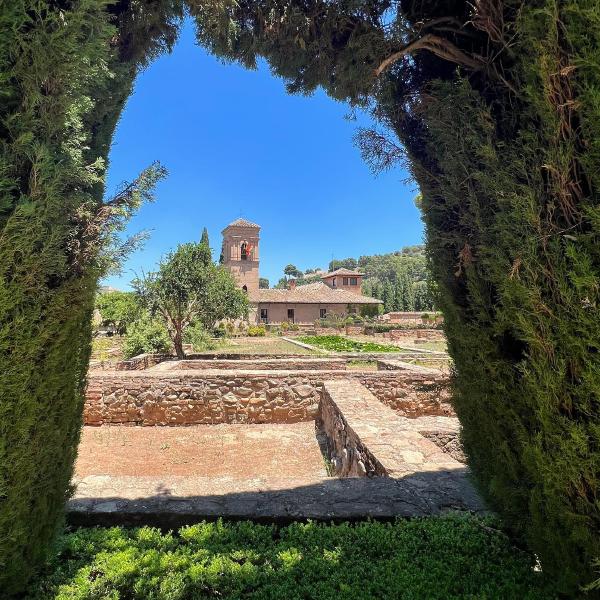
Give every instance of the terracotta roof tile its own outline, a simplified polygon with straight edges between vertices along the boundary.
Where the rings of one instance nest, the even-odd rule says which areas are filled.
[[[238,218],[228,225],[225,229],[229,227],[246,227],[260,229],[260,226],[246,219],[242,218]]]
[[[334,276],[339,276],[341,275],[346,276],[364,276],[364,273],[359,272],[350,270],[345,268],[340,268],[334,271],[323,274],[322,278],[328,278]]]
[[[367,296],[363,296],[346,290],[338,289],[333,289],[321,282],[298,286],[294,289],[260,289],[249,297],[251,302],[270,303],[316,303],[339,304],[381,304],[381,301]]]

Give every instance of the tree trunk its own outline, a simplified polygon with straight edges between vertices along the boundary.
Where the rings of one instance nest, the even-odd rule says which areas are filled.
[[[175,333],[173,337],[173,343],[175,351],[177,358],[181,360],[185,359],[185,353],[183,347],[183,334],[181,324],[176,324]]]

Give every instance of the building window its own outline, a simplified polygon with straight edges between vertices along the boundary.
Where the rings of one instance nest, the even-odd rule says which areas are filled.
[[[347,310],[348,308],[348,314],[356,314],[356,307],[353,305],[348,305]]]
[[[356,286],[357,284],[357,278],[355,277],[351,277],[350,280],[350,285],[352,286]]]
[[[288,321],[292,323],[294,323],[294,309],[288,309],[287,312]]]
[[[343,280],[343,285],[346,286],[348,285],[348,277],[344,277]]]
[[[266,323],[268,323],[268,309],[264,308],[261,308],[260,311],[260,316],[261,322]]]
[[[247,260],[248,256],[247,247],[247,243],[245,242],[244,241],[241,245],[241,260]]]
[[[248,293],[248,290],[246,285],[245,284],[242,288],[242,290],[246,293]]]
[[[335,276],[332,280],[332,287],[336,287],[336,279]]]
[[[320,318],[322,319],[326,318],[327,312],[325,308],[321,308],[320,311]]]

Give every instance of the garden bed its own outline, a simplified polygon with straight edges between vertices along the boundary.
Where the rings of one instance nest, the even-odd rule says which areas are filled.
[[[390,352],[403,352],[396,346],[376,343],[368,341],[364,342],[337,335],[327,335],[323,336],[301,336],[297,339],[305,344],[329,351],[338,352],[367,353]]]

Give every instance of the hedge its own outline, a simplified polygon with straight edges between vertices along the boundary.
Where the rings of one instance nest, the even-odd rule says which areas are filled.
[[[203,523],[183,528],[176,533],[162,533],[156,529],[80,529],[60,539],[59,551],[48,566],[46,575],[31,586],[28,596],[30,600],[90,600],[98,598],[122,598],[145,600],[182,600],[197,598],[297,600],[307,598],[338,600],[374,600],[419,598],[446,600],[470,598],[548,600],[555,597],[554,588],[541,572],[534,570],[535,560],[528,554],[512,546],[506,536],[490,521],[464,515],[450,515],[388,523],[365,522],[352,525],[293,524],[286,527],[240,523]]]

